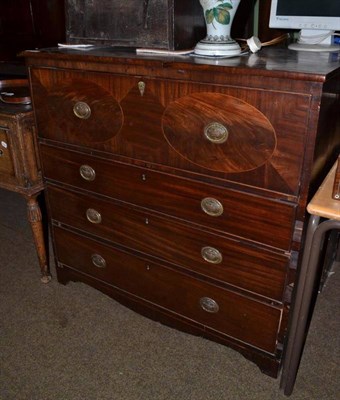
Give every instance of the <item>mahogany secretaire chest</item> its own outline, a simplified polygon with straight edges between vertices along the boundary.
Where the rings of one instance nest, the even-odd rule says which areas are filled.
[[[335,160],[337,147],[340,143],[339,120],[340,69],[338,55],[302,54],[283,49],[262,50],[259,54],[218,61],[188,58],[143,57],[133,54],[116,53],[112,48],[85,51],[52,49],[25,53],[29,70],[41,157],[59,281],[79,280],[88,283],[137,311],[174,327],[229,345],[253,361],[268,375],[277,376],[282,361],[294,288],[298,275],[305,229],[305,206],[317,183]]]

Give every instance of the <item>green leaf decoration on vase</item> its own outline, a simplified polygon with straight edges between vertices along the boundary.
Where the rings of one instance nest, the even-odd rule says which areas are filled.
[[[209,10],[206,10],[205,15],[206,23],[209,24],[213,23],[214,19],[219,23],[223,25],[228,25],[230,22],[230,15],[229,11],[233,8],[232,4],[231,4],[227,2],[223,3],[223,0],[221,0],[222,4],[219,5]]]

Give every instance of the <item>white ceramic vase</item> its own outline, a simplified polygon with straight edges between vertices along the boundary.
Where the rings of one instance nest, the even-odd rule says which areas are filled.
[[[207,36],[197,44],[194,51],[196,55],[207,56],[234,56],[240,54],[241,52],[240,46],[230,37],[230,33],[233,20],[238,7],[241,0],[199,0],[203,9],[207,30]]]

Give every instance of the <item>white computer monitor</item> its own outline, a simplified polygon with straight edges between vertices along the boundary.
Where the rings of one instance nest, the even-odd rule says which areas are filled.
[[[340,46],[332,44],[334,32],[340,30],[340,0],[271,0],[271,8],[269,26],[273,28],[299,30],[298,41],[289,45],[289,48],[294,50],[317,51],[340,51]]]

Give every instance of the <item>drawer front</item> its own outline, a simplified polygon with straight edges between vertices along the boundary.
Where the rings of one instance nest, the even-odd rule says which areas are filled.
[[[9,145],[10,146],[7,135],[8,130],[0,126],[0,171],[1,181],[6,183],[15,177],[15,173],[13,163]]]
[[[141,206],[214,229],[283,249],[290,248],[295,209],[293,205],[206,184],[115,162],[107,161],[78,153],[41,145],[41,154],[45,177],[77,187]]]
[[[59,71],[32,69],[33,92],[39,135],[45,138],[95,149],[145,161],[186,170],[292,195],[298,194],[305,145],[308,129],[309,96],[244,88],[148,79],[132,76],[119,76],[102,73]]]
[[[58,261],[81,272],[108,283],[134,295],[192,320],[209,328],[271,353],[275,353],[277,337],[281,316],[281,310],[250,299],[230,291],[219,288],[157,264],[151,263],[97,242],[74,234],[59,228],[54,228],[54,235]]]
[[[184,267],[193,271],[279,301],[282,300],[288,258],[282,255],[249,246],[243,245],[233,240],[180,224],[172,219],[163,218],[143,210],[132,209],[118,203],[110,202],[91,196],[82,195],[78,193],[63,190],[49,185],[47,190],[51,215],[53,219],[137,251],[149,254]]]

